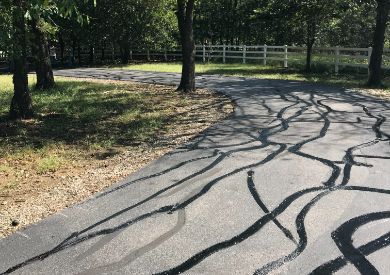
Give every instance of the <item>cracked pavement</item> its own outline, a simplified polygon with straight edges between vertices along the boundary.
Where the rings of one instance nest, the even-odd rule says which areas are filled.
[[[390,102],[339,88],[292,81],[254,79],[213,75],[197,76],[197,85],[225,94],[236,102],[235,114],[210,128],[206,132],[87,201],[67,209],[0,241],[0,274],[27,274],[302,274],[390,274],[389,256],[390,252]],[[55,71],[56,76],[64,76],[135,81],[176,86],[180,78],[179,74],[87,68]]]

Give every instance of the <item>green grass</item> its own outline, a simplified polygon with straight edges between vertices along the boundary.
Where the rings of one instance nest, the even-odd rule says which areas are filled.
[[[196,72],[199,74],[218,74],[232,76],[238,76],[258,78],[269,79],[275,79],[299,81],[304,81],[308,82],[334,85],[352,88],[364,87],[367,80],[367,74],[361,72],[365,72],[365,70],[361,69],[359,74],[356,70],[336,75],[330,72],[324,71],[324,68],[316,68],[317,70],[321,70],[321,73],[314,73],[308,74],[294,68],[286,69],[274,66],[266,66],[255,64],[249,64],[233,63],[229,64],[209,63],[203,64],[199,62],[196,66]],[[132,64],[120,67],[119,68],[127,70],[155,71],[162,72],[172,72],[181,73],[181,63],[155,63],[150,63]],[[387,76],[384,80],[385,86],[390,87],[390,76]]]
[[[0,75],[0,173],[9,172],[8,166],[26,165],[39,174],[57,171],[68,160],[82,153],[88,158],[95,152],[120,147],[137,145],[143,142],[152,141],[157,131],[163,129],[167,119],[171,116],[175,106],[179,104],[190,104],[177,93],[173,93],[172,89],[163,93],[152,86],[148,88],[138,86],[134,84],[91,82],[81,80],[62,78],[56,78],[56,87],[47,91],[35,90],[30,86],[36,118],[29,120],[12,121],[8,120],[8,109],[13,94],[12,77],[8,75]],[[31,85],[35,82],[35,77],[29,76]]]
[[[48,156],[39,160],[36,164],[36,165],[35,169],[38,174],[45,174],[49,172],[54,172],[58,170],[64,164],[64,160],[60,157],[56,156]]]
[[[9,165],[5,164],[1,164],[0,167],[0,173],[7,173],[7,174],[12,172],[12,169]]]
[[[56,87],[48,91],[32,90],[34,108],[38,119],[30,121],[17,121],[8,125],[9,129],[6,129],[7,135],[2,130],[0,144],[1,148],[7,144],[13,144],[25,147],[42,148],[54,143],[69,143],[88,146],[94,145],[111,146],[117,143],[130,143],[135,140],[144,140],[149,138],[154,129],[159,128],[166,117],[164,113],[154,109],[152,102],[154,102],[154,92],[148,91],[141,92],[134,90],[128,90],[124,85],[95,83],[68,80],[59,78]],[[12,97],[11,76],[0,76],[0,122],[4,128],[7,120],[8,107]]]

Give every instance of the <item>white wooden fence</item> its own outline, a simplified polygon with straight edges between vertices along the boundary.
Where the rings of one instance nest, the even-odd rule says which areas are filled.
[[[243,46],[219,45],[196,45],[196,57],[201,59],[204,62],[219,60],[223,62],[238,60],[244,64],[251,60],[258,61],[263,65],[267,65],[271,61],[280,62],[286,69],[291,64],[304,64],[306,61],[306,48],[294,46],[271,46],[267,45],[251,46],[241,45]],[[335,73],[339,72],[341,67],[351,67],[368,69],[368,65],[371,57],[372,48],[354,48],[332,47],[317,47],[313,49],[312,63],[331,65],[334,69]],[[173,50],[157,51],[144,50],[132,51],[131,57],[138,56],[142,56],[149,60],[152,58],[161,58],[166,61],[176,57],[181,57],[181,51],[177,49]],[[390,69],[390,49],[385,49],[383,59],[383,69]]]
[[[294,46],[272,46],[266,45],[248,46],[244,45],[240,46],[232,45],[196,45],[196,55],[197,59],[205,62],[220,62],[224,63],[228,62],[253,63],[265,65],[274,65],[280,64],[286,68],[298,64],[305,64],[306,60],[306,48]],[[312,62],[315,64],[323,64],[334,68],[335,73],[339,73],[340,69],[344,67],[351,67],[367,69],[369,64],[372,51],[372,48],[354,48],[332,47],[315,47],[313,50]],[[167,61],[181,59],[181,50],[177,49],[165,50],[151,50],[139,49],[130,51],[130,60],[136,59],[141,60],[148,60],[157,59]],[[114,62],[119,57],[119,51],[113,47],[105,49],[105,61],[110,62]],[[390,69],[390,49],[385,49],[383,57],[383,69]],[[89,55],[89,49],[82,49],[80,55],[87,64]],[[94,50],[96,60],[100,59],[101,49],[97,48]],[[71,51],[68,49],[65,55],[65,60],[70,60],[72,56]],[[0,61],[4,61],[6,57],[5,52],[0,52]],[[57,59],[59,55],[57,52]]]

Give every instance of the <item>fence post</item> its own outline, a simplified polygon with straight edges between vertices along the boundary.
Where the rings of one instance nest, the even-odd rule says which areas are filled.
[[[267,64],[267,46],[268,45],[264,44],[263,49],[263,65],[266,66]]]
[[[134,51],[130,50],[130,60],[133,60],[133,52]]]
[[[164,53],[164,60],[167,61],[168,61],[167,51],[165,48]]]
[[[246,45],[244,45],[243,48],[243,64],[246,64]]]
[[[151,50],[147,49],[147,61],[150,61],[150,51]]]
[[[288,46],[286,45],[284,45],[284,68],[288,68]]]
[[[225,65],[226,61],[226,47],[227,46],[223,45],[223,62]]]
[[[339,70],[340,58],[340,47],[338,46],[336,46],[335,55],[336,55],[335,62],[335,73],[338,74],[339,74]]]
[[[115,47],[113,43],[112,45],[112,60],[114,63],[115,59]]]
[[[372,51],[372,47],[369,47],[368,50],[368,66],[367,64],[368,73],[369,75],[370,71],[369,66],[371,61]]]
[[[206,61],[206,49],[204,43],[203,45],[203,49],[202,47],[203,55],[203,63],[207,62]]]

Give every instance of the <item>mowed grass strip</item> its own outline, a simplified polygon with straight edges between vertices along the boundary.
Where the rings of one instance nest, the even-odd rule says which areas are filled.
[[[315,68],[322,66],[314,64],[314,73],[306,73],[299,67],[294,67],[286,69],[279,66],[265,66],[258,64],[252,64],[230,63],[225,64],[217,63],[199,63],[196,64],[196,72],[199,74],[217,74],[231,76],[247,77],[267,79],[301,81],[313,83],[334,85],[349,88],[364,88],[367,81],[367,76],[366,69],[348,68],[349,71],[335,75],[333,72],[333,67],[331,67],[330,71],[324,71],[320,68]],[[170,72],[181,73],[181,63],[175,62],[151,62],[149,63],[138,63],[117,67],[126,70],[156,71],[159,72]],[[388,70],[383,82],[386,87],[383,91],[390,92],[390,76]],[[323,71],[317,72],[315,71],[319,69]]]

